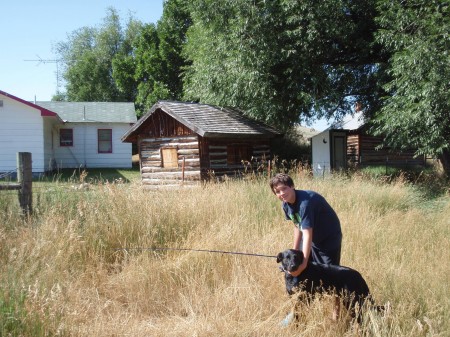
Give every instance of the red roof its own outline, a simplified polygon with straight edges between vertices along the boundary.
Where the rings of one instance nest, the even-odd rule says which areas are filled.
[[[39,110],[41,112],[41,116],[50,117],[59,117],[57,113],[54,112],[37,105],[30,102],[22,99],[10,94],[0,90],[0,95],[3,95],[19,102]]]

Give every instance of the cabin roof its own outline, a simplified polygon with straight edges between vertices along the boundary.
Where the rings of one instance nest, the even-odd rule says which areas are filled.
[[[205,104],[184,102],[166,101],[159,101],[122,137],[122,141],[129,142],[135,140],[137,135],[141,132],[146,121],[149,117],[157,111],[161,110],[196,133],[203,137],[220,138],[234,138],[251,137],[272,138],[281,135],[277,130],[261,122],[253,120],[247,117],[243,116],[242,112],[236,109],[221,107]]]

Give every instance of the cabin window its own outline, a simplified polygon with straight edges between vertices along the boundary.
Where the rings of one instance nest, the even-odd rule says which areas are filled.
[[[238,144],[233,144],[235,145],[228,145],[227,148],[227,164],[230,165],[241,164],[243,160],[244,161],[250,161],[252,156],[252,149],[250,145],[242,144],[236,145]]]
[[[98,153],[112,153],[112,130],[110,129],[98,129]]]
[[[162,166],[165,168],[177,168],[178,166],[178,157],[177,148],[173,147],[171,148],[163,148],[161,149],[162,161]]]
[[[60,129],[60,146],[62,147],[66,147],[73,146],[73,129]]]

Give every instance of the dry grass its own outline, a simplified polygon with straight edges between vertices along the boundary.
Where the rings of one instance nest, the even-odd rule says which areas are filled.
[[[232,181],[195,188],[152,192],[141,190],[138,184],[102,184],[85,191],[70,191],[56,188],[50,192],[43,191],[35,200],[35,214],[25,221],[19,217],[16,201],[0,196],[1,219],[0,234],[0,305],[9,309],[0,311],[0,335],[46,336],[53,335],[76,336],[412,336],[446,336],[450,334],[450,284],[449,253],[450,223],[450,204],[446,196],[432,208],[424,208],[422,195],[402,182],[385,186],[356,179],[314,180],[299,174],[295,179],[299,188],[316,190],[324,195],[335,208],[341,219],[344,234],[342,264],[358,269],[365,277],[377,301],[381,304],[389,303],[390,309],[383,315],[372,313],[366,314],[364,323],[358,326],[343,318],[336,322],[331,321],[326,300],[316,301],[311,307],[302,307],[300,325],[283,328],[279,324],[294,303],[285,294],[283,277],[274,259],[248,256],[184,251],[114,250],[118,247],[174,247],[245,252],[273,255],[291,246],[292,224],[283,220],[279,203],[271,193],[265,180]]]

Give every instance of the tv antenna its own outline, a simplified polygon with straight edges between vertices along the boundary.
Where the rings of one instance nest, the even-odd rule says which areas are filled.
[[[44,59],[42,58],[38,55],[36,55],[37,59],[31,60],[25,60],[23,61],[37,62],[37,66],[41,64],[55,63],[56,65],[56,77],[57,75],[56,93],[59,94],[60,80],[59,67],[59,63],[62,61],[59,59]]]

